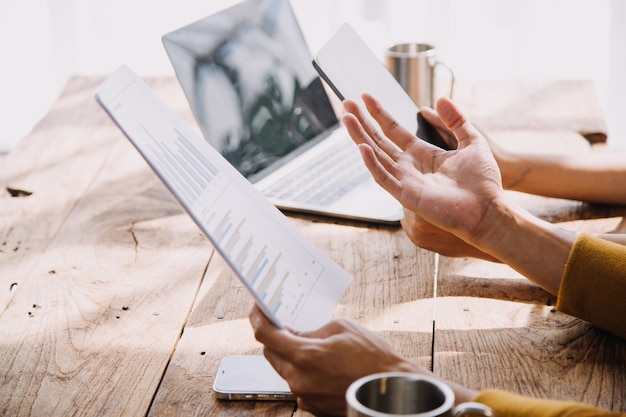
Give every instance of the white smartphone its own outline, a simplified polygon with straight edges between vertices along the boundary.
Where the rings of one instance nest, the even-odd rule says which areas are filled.
[[[264,357],[259,355],[234,355],[223,358],[213,384],[213,390],[217,398],[227,400],[286,401],[295,401],[295,397],[292,393],[286,381],[278,374]]]

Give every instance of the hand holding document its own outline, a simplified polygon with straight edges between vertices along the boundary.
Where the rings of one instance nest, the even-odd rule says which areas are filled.
[[[311,243],[217,151],[161,101],[139,77],[128,68],[123,66],[104,82],[95,97],[174,195],[249,290],[264,313],[278,326],[288,325],[296,330],[304,331],[318,328],[330,320],[337,304],[351,281],[351,276]]]

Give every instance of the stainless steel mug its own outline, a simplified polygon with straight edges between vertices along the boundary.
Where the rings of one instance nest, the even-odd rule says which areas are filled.
[[[436,48],[430,44],[418,43],[401,43],[389,47],[385,52],[385,59],[386,65],[389,70],[419,107],[426,106],[433,107],[437,96],[435,91],[437,83],[437,71],[438,67],[443,68],[449,72],[450,76],[450,85],[448,97],[451,98],[454,86],[454,74],[451,68],[436,60]]]
[[[405,417],[437,417],[441,416],[452,417],[462,416],[466,414],[488,416],[496,416],[492,409],[482,404],[470,402],[460,404],[454,407],[455,397],[451,388],[442,382],[430,377],[412,373],[393,372],[375,374],[364,377],[352,383],[346,392],[347,410],[347,417],[388,417],[401,415]]]

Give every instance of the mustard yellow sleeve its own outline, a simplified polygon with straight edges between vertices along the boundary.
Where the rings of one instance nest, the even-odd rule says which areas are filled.
[[[570,252],[563,274],[559,290],[556,309],[584,320],[626,339],[626,246],[621,245],[587,235],[582,234],[576,240]]]
[[[508,392],[497,390],[486,390],[479,393],[474,401],[484,404],[492,408],[498,417],[577,417],[626,416],[623,414],[610,412],[601,410],[582,403],[550,400],[537,399],[514,394]]]

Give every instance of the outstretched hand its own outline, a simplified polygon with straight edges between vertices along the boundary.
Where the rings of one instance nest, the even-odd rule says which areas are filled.
[[[419,139],[401,126],[381,106],[374,98],[366,94],[362,97],[368,111],[380,128],[372,124],[355,102],[347,100],[343,103],[347,113],[343,119],[350,135],[361,151],[364,162],[376,181],[402,204],[405,208],[433,226],[450,233],[471,244],[480,228],[483,217],[490,204],[501,195],[502,187],[500,172],[487,142],[450,100],[440,99],[437,103],[437,112],[448,130],[453,133],[459,146],[453,151],[444,151]]]

